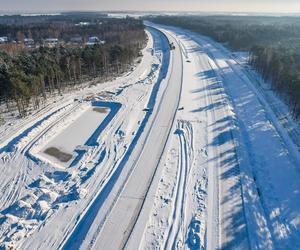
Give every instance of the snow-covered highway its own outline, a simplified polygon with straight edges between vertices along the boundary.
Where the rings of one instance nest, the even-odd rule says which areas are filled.
[[[142,150],[136,162],[132,173],[128,178],[116,203],[105,222],[101,231],[94,244],[94,249],[119,249],[124,247],[134,226],[143,204],[146,195],[160,160],[173,124],[179,103],[182,83],[182,56],[180,48],[176,40],[167,34],[169,42],[175,44],[175,50],[172,50],[170,70],[165,83],[167,86],[164,93],[158,101],[159,105],[153,109],[154,119],[147,139],[142,147]],[[111,234],[116,238],[111,242]]]
[[[107,211],[99,208],[99,215],[95,215],[93,222],[86,233],[86,237],[78,246],[78,241],[84,234],[85,227],[80,224],[78,228],[65,245],[63,249],[73,249],[80,246],[84,248],[93,246],[96,249],[118,249],[124,246],[130,233],[141,208],[148,189],[158,164],[170,131],[178,106],[180,95],[182,79],[182,67],[177,68],[182,62],[179,46],[175,46],[178,48],[173,50],[170,59],[170,68],[167,75],[162,79],[161,86],[157,91],[156,96],[155,105],[149,104],[146,112],[151,116],[143,128],[143,133],[147,135],[145,139],[141,138],[136,143],[135,148],[126,162],[123,170],[120,177],[114,185],[111,191],[107,191],[105,195],[108,200],[111,195],[112,203]],[[164,57],[169,58],[169,42],[163,33],[150,29],[154,32],[158,33],[161,37],[162,46],[165,47]],[[92,210],[86,214],[88,218],[92,215],[88,214],[98,212]],[[111,235],[115,235],[115,241],[111,241]],[[169,40],[175,43],[177,42],[169,36]],[[85,218],[83,224],[86,225]],[[106,214],[103,219],[104,212]]]
[[[271,109],[237,62],[232,59],[230,52],[220,45],[209,39],[188,31],[170,27],[164,27],[175,34],[186,49],[188,57],[184,66],[182,103],[179,105],[185,108],[178,115],[179,121],[192,124],[193,137],[192,142],[194,155],[187,166],[196,165],[199,169],[195,171],[194,175],[201,173],[196,180],[190,181],[194,178],[188,175],[187,180],[192,182],[189,189],[185,189],[184,212],[181,216],[187,217],[180,223],[183,230],[182,235],[174,239],[169,246],[168,239],[168,232],[177,222],[176,217],[172,216],[173,207],[180,206],[177,202],[171,203],[178,195],[162,188],[179,185],[172,182],[177,179],[170,178],[171,168],[165,167],[166,171],[162,175],[153,207],[141,246],[146,248],[164,246],[168,248],[176,246],[205,247],[209,249],[224,248],[238,248],[271,249],[277,246],[292,248],[294,243],[299,241],[295,233],[299,230],[298,222],[300,205],[297,191],[300,185],[299,178],[299,152],[286,131],[281,127]],[[176,149],[176,138],[170,144],[170,152],[167,156],[166,165],[171,164],[172,168],[179,168],[180,162],[176,163],[183,153]],[[206,161],[197,159],[195,152],[197,143],[199,153],[205,152]],[[199,208],[193,211],[193,201],[197,196]],[[196,135],[196,126],[203,126],[203,130]],[[204,179],[203,183],[199,187],[198,179]],[[184,135],[189,132],[184,129],[180,129]],[[189,205],[188,198],[189,194],[192,201]],[[189,159],[186,152],[184,158]],[[187,171],[194,171],[192,167]],[[290,203],[286,207],[285,202]]]
[[[17,249],[220,249],[300,249],[300,162],[299,149],[290,136],[292,135],[279,121],[278,114],[273,112],[272,103],[267,102],[261,88],[257,88],[246,68],[233,58],[230,51],[208,38],[182,29],[146,23],[149,40],[142,60],[131,73],[113,81],[80,90],[51,105],[32,119],[24,120],[24,128],[19,127],[4,132],[0,147],[0,189],[3,194],[0,199],[0,247],[13,247]],[[64,138],[74,139],[68,153],[71,158],[66,162],[43,160],[44,150],[49,144],[63,150]],[[100,108],[101,115],[89,101],[73,102],[79,94],[107,105],[119,105],[113,115]],[[85,128],[86,117],[93,117],[86,132],[78,133],[78,127]],[[101,123],[106,119],[105,126]],[[90,134],[96,129],[97,133]]]

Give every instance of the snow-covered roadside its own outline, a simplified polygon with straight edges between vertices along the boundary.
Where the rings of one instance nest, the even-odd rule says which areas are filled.
[[[133,73],[117,80],[99,85],[70,94],[62,102],[71,104],[70,113],[59,121],[53,116],[48,117],[48,112],[39,120],[46,119],[35,127],[36,119],[26,126],[32,127],[32,132],[24,134],[24,149],[26,149],[40,145],[36,138],[44,142],[52,138],[56,126],[60,131],[73,120],[72,114],[76,113],[76,105],[80,107],[86,105],[72,101],[77,96],[93,95],[104,101],[110,101],[114,100],[122,103],[122,107],[118,114],[98,138],[99,146],[89,148],[80,162],[76,166],[63,170],[57,169],[54,165],[42,163],[37,164],[26,157],[17,146],[11,154],[11,158],[1,159],[0,169],[6,170],[1,172],[1,191],[11,198],[1,211],[0,240],[3,246],[21,247],[23,249],[37,249],[43,247],[58,247],[63,237],[67,234],[101,186],[107,182],[117,163],[121,160],[129,145],[133,139],[138,127],[145,114],[143,110],[148,100],[153,84],[156,80],[160,65],[160,52],[152,53],[153,42],[152,37],[148,32],[149,40],[147,48],[143,51],[144,57]],[[45,121],[54,128],[52,132],[44,126]],[[63,104],[57,102],[56,107]],[[38,137],[45,132],[44,137]],[[35,136],[30,135],[33,131]],[[36,142],[33,146],[32,140]],[[73,136],[81,136],[79,134]]]
[[[135,81],[138,79],[142,80],[146,77],[150,66],[149,61],[151,54],[146,51],[151,49],[148,42],[147,46],[142,50],[143,58],[137,58],[129,72],[125,72],[124,74],[109,80],[105,82],[101,79],[97,78],[83,83],[73,88],[75,89],[66,89],[60,94],[57,93],[50,96],[44,101],[41,108],[37,110],[29,110],[30,114],[24,118],[18,118],[18,115],[14,111],[3,114],[2,115],[6,121],[4,124],[0,122],[0,133],[1,143],[2,143],[14,135],[19,134],[30,126],[34,124],[35,121],[40,120],[49,113],[54,111],[61,106],[72,103],[76,97],[80,99],[84,96],[89,96],[104,91],[109,90],[126,85],[129,82]],[[6,109],[5,105],[1,103],[1,111],[5,111]],[[146,31],[148,38],[150,34]]]
[[[295,247],[295,242],[299,242],[298,233],[300,229],[299,220],[300,212],[299,210],[300,206],[298,194],[300,176],[297,168],[300,164],[299,157],[299,153],[289,137],[277,120],[274,114],[261,94],[255,88],[251,81],[235,63],[230,60],[229,55],[220,50],[212,41],[205,38],[198,37],[197,41],[210,51],[212,58],[215,61],[218,73],[223,74],[224,85],[232,100],[236,114],[236,123],[241,137],[239,138],[240,162],[245,195],[244,199],[248,210],[250,214],[248,231],[256,229],[252,234],[257,236],[253,246],[259,247],[270,240],[269,249],[274,243],[275,247],[284,248],[290,248]],[[252,207],[258,198],[264,211],[259,212]],[[262,237],[262,232],[268,225],[271,235]],[[257,190],[249,187],[250,182]],[[261,233],[256,233],[259,228]],[[264,227],[261,225],[264,219]],[[249,226],[255,224],[254,228]]]
[[[209,207],[207,212],[204,208],[206,236],[201,238],[202,222],[196,221],[194,229],[187,229],[187,222],[182,221],[181,227],[186,236],[178,238],[169,245],[168,240],[170,228],[178,223],[178,219],[192,211],[186,193],[184,213],[179,218],[173,211],[178,209],[179,204],[176,200],[176,190],[181,183],[177,181],[181,172],[181,148],[182,134],[189,138],[189,133],[182,129],[173,136],[163,169],[157,191],[154,198],[154,204],[140,248],[169,247],[176,243],[179,248],[184,244],[191,248],[208,247],[209,249],[217,247],[245,247],[271,249],[275,247],[292,249],[298,241],[300,207],[298,194],[299,186],[299,153],[284,130],[278,122],[263,96],[259,94],[245,73],[232,60],[231,55],[211,40],[191,32],[169,27],[163,27],[177,34],[179,39],[193,40],[195,44],[193,49],[182,40],[182,44],[190,48],[189,52],[198,54],[202,63],[196,72],[191,73],[195,79],[188,79],[188,85],[192,85],[197,78],[206,78],[208,82],[202,81],[201,86],[196,92],[202,93],[205,85],[208,92],[208,105],[198,109],[199,113],[206,111],[216,118],[212,129],[204,127],[208,135],[206,152],[211,159],[210,151],[214,145],[217,151],[213,153],[217,158],[219,169],[215,176],[209,174],[213,166],[207,162],[203,164],[209,170],[200,174],[197,179],[208,178],[208,186],[198,203]],[[213,220],[218,220],[218,215],[211,211],[216,205],[213,200],[214,195],[209,187],[216,177],[218,181],[216,192],[219,188],[219,217],[220,221],[213,225]],[[197,138],[193,148],[195,153],[196,145],[205,134],[202,130],[199,137],[193,131],[193,138]],[[191,98],[191,90],[188,105],[194,102],[201,105],[203,98]],[[186,103],[183,111],[178,112],[179,121],[191,119],[191,113],[184,119],[179,116],[186,111]],[[214,230],[220,225],[220,235]],[[189,61],[193,64],[196,59],[192,57]],[[213,136],[213,141],[209,143],[209,136]],[[199,164],[197,173],[201,172],[201,165]],[[209,118],[205,117],[204,121],[209,123]],[[191,238],[194,245],[188,245]],[[184,81],[183,93],[187,85]],[[216,243],[219,237],[220,245]]]
[[[113,187],[112,193],[116,193],[116,201],[110,212],[104,222],[102,226],[98,219],[101,215],[102,207],[99,211],[97,217],[89,231],[96,235],[95,240],[92,244],[94,249],[119,249],[123,247],[131,233],[131,229],[134,225],[137,216],[143,203],[144,198],[152,181],[153,176],[156,171],[156,167],[163,151],[172,125],[174,116],[176,112],[180,96],[182,79],[181,56],[180,49],[170,53],[169,44],[167,38],[159,32],[165,44],[165,57],[169,54],[171,58],[170,63],[170,68],[162,82],[155,105],[150,109],[152,114],[149,118],[149,122],[146,125],[140,140],[138,141],[135,149],[130,156],[124,168],[123,172],[127,173],[128,166],[132,170],[126,175],[125,181],[120,190],[115,192]],[[95,234],[95,226],[101,229]],[[115,236],[114,242],[111,241],[111,235]],[[176,43],[172,38],[168,37],[169,40]],[[159,140],[160,144],[156,144]]]
[[[120,162],[114,163],[118,167],[102,190],[100,190],[86,213],[81,219],[69,236],[63,247],[65,249],[84,247],[82,248],[98,247],[98,236],[112,212],[115,206],[122,200],[130,199],[135,194],[129,194],[123,198],[122,191],[127,184],[127,182],[140,168],[136,166],[139,159],[142,154],[147,140],[150,135],[155,120],[162,105],[163,99],[168,87],[169,64],[172,56],[169,52],[169,44],[165,37],[159,32],[154,29],[150,29],[154,37],[156,52],[162,56],[162,64],[158,78],[152,89],[149,100],[148,98],[146,113],[143,120],[142,120],[133,140],[129,146],[126,153]],[[127,227],[126,221],[131,218],[131,212],[126,210],[127,206],[116,211],[117,213],[115,219],[124,213],[124,219],[118,228],[118,223],[112,223],[113,226],[117,226],[113,232],[110,231],[103,235],[109,240],[100,241],[101,247],[108,248],[115,248],[121,244],[126,238],[126,233],[131,229]],[[116,240],[112,243],[110,238],[112,234],[119,235]],[[134,188],[135,191],[143,191],[143,185],[137,185],[140,189]],[[142,180],[142,178],[137,177],[133,179],[136,182]],[[125,226],[126,231],[123,236],[122,228]],[[135,201],[126,205],[134,206]],[[149,176],[145,174],[143,177]],[[151,171],[151,168],[146,171]],[[153,155],[155,160],[155,155]]]
[[[152,190],[148,199],[149,206],[154,203],[146,230],[141,242],[140,248],[144,249],[159,248],[182,248],[185,244],[187,229],[189,232],[191,241],[187,243],[190,247],[194,246],[199,248],[204,245],[206,216],[206,198],[207,180],[206,167],[200,163],[207,159],[207,151],[203,146],[205,143],[205,136],[201,137],[206,126],[205,115],[200,116],[196,113],[189,112],[198,108],[198,102],[190,100],[194,98],[190,91],[195,90],[199,83],[199,79],[195,78],[196,67],[194,63],[192,64],[185,62],[184,67],[183,86],[181,99],[174,126],[173,127],[165,153],[161,161],[156,177],[158,185],[157,191]],[[136,239],[132,239],[128,247],[130,247],[137,244]],[[193,241],[198,237],[201,237],[201,243]],[[193,60],[194,55],[189,55],[189,59]],[[188,41],[183,41],[189,45]]]
[[[249,56],[248,53],[245,53],[237,52],[232,54],[234,60],[230,61],[242,70],[248,77],[258,90],[264,97],[280,123],[285,129],[294,143],[300,151],[300,126],[299,121],[297,122],[292,115],[290,110],[288,106],[278,96],[271,88],[270,83],[266,83],[259,74],[259,73],[254,70],[247,64]],[[221,48],[229,53],[230,53],[226,48]]]
[[[186,62],[184,66],[184,81],[180,107],[176,117],[177,121],[173,129],[174,133],[170,138],[169,146],[166,151],[165,160],[161,162],[162,173],[154,199],[154,205],[146,228],[144,237],[141,242],[140,248],[188,248],[197,249],[206,247],[213,249],[218,247],[219,235],[218,231],[220,226],[218,211],[225,208],[231,212],[238,211],[241,205],[239,178],[230,179],[224,187],[230,188],[235,185],[234,194],[231,194],[233,201],[227,203],[219,208],[218,179],[220,174],[218,169],[229,157],[233,157],[234,145],[232,140],[221,142],[219,146],[218,142],[224,134],[230,133],[230,126],[224,126],[227,122],[229,116],[231,115],[226,98],[210,65],[207,56],[199,50],[199,46],[186,36],[177,36],[186,57]],[[240,233],[241,241],[234,246],[247,246],[247,236],[245,232],[245,223],[242,218],[237,226],[244,228]],[[234,163],[228,162],[225,171],[234,171]],[[206,211],[208,206],[211,211]]]
[[[38,153],[43,146],[81,116],[90,104],[72,101],[79,93],[73,93],[62,102],[56,104],[37,120],[32,120],[24,127],[23,131],[7,139],[0,147],[0,189],[3,194],[0,201],[3,208],[0,212],[0,248],[4,246],[24,249],[59,248],[72,249],[98,247],[103,243],[112,248],[125,239],[113,238],[123,232],[129,217],[140,215],[128,243],[128,248],[203,249],[230,248],[248,249],[300,248],[300,193],[299,153],[266,101],[228,52],[208,38],[181,29],[165,27],[165,31],[179,42],[185,61],[183,67],[183,84],[180,103],[168,142],[165,147],[167,126],[173,123],[165,113],[174,109],[174,98],[177,106],[178,86],[174,86],[178,81],[180,64],[172,63],[172,69],[167,72],[168,68],[162,61],[161,35],[152,30],[148,46],[145,50],[143,61],[132,74],[112,82],[82,90],[80,96],[91,95],[97,100],[122,104],[117,113],[95,139],[95,144],[85,145],[82,157],[73,165],[66,164],[63,169],[57,168],[57,164],[32,161],[28,154]],[[161,152],[156,150],[156,143],[164,143],[165,150],[156,171],[155,177],[147,197],[144,201],[144,187],[148,187],[149,178],[144,177],[153,169],[145,169],[149,152],[154,154],[154,160],[160,158]],[[127,200],[120,207],[133,207],[137,203],[144,202],[143,211],[117,210],[120,200]],[[172,76],[171,72],[177,72],[175,78],[168,85],[164,79]],[[166,98],[165,94],[171,85],[172,95]],[[69,135],[79,137],[83,134],[75,131]],[[120,232],[112,231],[120,221]],[[109,229],[101,236],[105,222]],[[146,141],[151,142],[143,153]],[[85,123],[82,118],[79,128]],[[110,214],[113,219],[106,221]],[[111,228],[110,221],[116,222]]]

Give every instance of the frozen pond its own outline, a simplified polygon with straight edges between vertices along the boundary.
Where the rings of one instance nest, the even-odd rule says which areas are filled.
[[[65,153],[54,147],[49,147],[51,148],[47,148],[44,152],[44,153],[57,159],[62,162],[67,162],[72,158],[72,154]]]
[[[84,145],[89,146],[93,146],[97,144],[97,139],[102,131],[108,124],[117,112],[121,106],[116,103],[95,102],[85,111],[73,122],[52,139],[40,150],[39,156],[44,159],[53,163],[66,167],[70,165],[75,158],[78,158],[77,148]]]

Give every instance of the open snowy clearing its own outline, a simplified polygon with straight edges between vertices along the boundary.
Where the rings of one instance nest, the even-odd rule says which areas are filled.
[[[110,82],[84,88],[69,94],[23,121],[21,126],[8,126],[1,128],[0,161],[0,248],[33,249],[215,249],[223,248],[236,249],[300,249],[300,158],[297,142],[299,129],[287,115],[282,123],[281,115],[285,108],[275,97],[260,87],[260,78],[243,64],[240,56],[233,57],[231,52],[209,38],[178,28],[161,26],[147,23],[148,45],[143,51],[143,59],[134,71]],[[175,49],[170,49],[170,43],[175,44]]]

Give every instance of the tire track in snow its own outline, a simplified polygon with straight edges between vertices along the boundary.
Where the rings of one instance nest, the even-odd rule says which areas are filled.
[[[61,114],[48,125],[44,128],[35,136],[31,139],[30,140],[24,147],[19,149],[21,152],[23,154],[28,158],[36,162],[36,161],[40,161],[37,158],[30,153],[31,148],[34,146],[37,141],[41,138],[49,131],[53,128],[60,122],[72,114],[80,105],[80,103],[76,103],[70,110],[66,110],[68,111]]]
[[[215,159],[215,162],[208,160],[208,188],[207,213],[206,236],[206,247],[210,249],[218,249],[220,246],[220,201],[219,192],[220,188],[219,183],[219,171],[218,171],[220,164],[219,157],[220,153],[218,147],[209,145],[212,141],[214,136],[211,131],[207,131],[208,155],[210,159]],[[205,79],[203,79],[205,101],[206,107],[212,106],[212,110],[205,109],[206,114],[206,118],[209,126],[216,123],[217,120],[214,106],[215,102],[212,97],[212,93],[210,93],[209,82]],[[204,60],[203,55],[197,55],[198,62],[200,67],[203,72],[205,72],[207,68],[207,64]]]
[[[209,177],[208,196],[207,242],[206,243],[208,248],[215,248],[226,247],[227,243],[237,247],[240,243],[243,247],[250,244],[246,243],[249,241],[244,211],[243,199],[240,199],[242,192],[241,182],[237,156],[235,140],[232,132],[234,127],[229,121],[232,119],[229,107],[228,98],[225,92],[220,79],[214,72],[208,56],[199,54],[199,61],[202,69],[205,73],[203,81],[206,99],[206,107],[211,107],[207,112],[207,117],[211,128],[208,134],[208,144],[209,148],[208,153],[210,159],[208,163],[209,164],[208,173]],[[239,215],[241,223],[233,227],[234,221],[230,222],[235,213]],[[217,125],[219,121],[228,121],[228,124],[224,127]],[[236,228],[246,228],[240,231]],[[232,238],[239,238],[239,240],[235,240]],[[197,45],[201,49],[201,45]],[[242,209],[238,209],[241,205]]]
[[[15,247],[23,246],[20,248],[25,249],[40,249],[46,246],[47,249],[50,245],[52,248],[56,248],[57,244],[59,244],[59,240],[61,239],[57,232],[58,231],[63,234],[66,232],[62,230],[61,231],[63,223],[67,222],[67,225],[72,225],[72,220],[70,215],[67,220],[61,222],[57,221],[58,223],[53,225],[57,226],[57,230],[51,231],[51,228],[49,231],[49,228],[45,230],[45,228],[50,226],[49,225],[54,221],[52,220],[47,218],[47,223],[42,221],[38,221],[42,223],[38,227],[29,234],[34,233],[33,237],[25,237],[22,239],[17,239],[17,241],[14,240],[17,238],[11,239],[12,243],[12,244],[16,244]],[[89,174],[89,167],[90,167],[94,164],[96,164],[96,157],[95,159],[91,159],[93,154],[105,150],[106,150],[105,145],[103,150],[101,145],[101,149],[97,148],[98,149],[92,149],[90,153],[86,158],[87,161],[91,160],[91,162],[83,162],[83,165],[87,164],[85,165],[87,166],[76,166],[76,168],[66,170],[72,173],[72,180],[74,176],[77,180],[76,184],[80,183],[80,181],[81,177],[85,177],[85,174]],[[105,158],[108,158],[112,161],[114,162],[120,160],[120,158],[122,158],[123,153],[123,149],[122,147],[124,144],[119,145],[119,148],[115,145],[112,144],[117,142],[117,135],[111,134],[112,138],[108,147],[110,148],[111,154],[109,157],[106,154]],[[38,173],[39,173],[41,168],[32,162],[27,159],[22,155],[19,156],[23,158],[19,160],[26,159],[26,162],[22,162],[22,164],[26,165],[26,167],[30,168],[30,172],[33,168],[35,173],[36,174],[29,173],[29,179],[33,178],[33,180],[37,178]],[[101,174],[100,175],[99,172],[94,175],[98,175],[92,178],[88,181],[81,185],[80,188],[83,187],[87,187],[92,189],[93,192],[96,189],[94,184],[94,186],[92,186],[93,181],[96,185],[101,181],[98,180],[99,175],[100,177],[99,179],[101,179]],[[130,83],[133,79],[135,82],[137,78],[139,78],[139,73],[132,75],[131,79],[123,78],[122,76],[122,83],[120,80],[117,86],[127,83],[127,79]],[[150,76],[148,80],[148,81],[143,84],[143,82],[139,81],[140,85],[139,88],[143,88],[142,89],[142,93],[143,93],[147,92],[148,88],[148,86],[141,86],[142,83],[142,85],[150,84],[152,80]],[[87,203],[84,198],[79,202],[78,200],[78,206],[76,205],[78,208],[78,212],[81,208],[80,205],[85,202]],[[112,164],[108,163],[108,167],[103,165],[107,165],[106,163],[102,163],[104,164],[101,164],[101,168],[100,172],[102,171],[103,167],[106,167],[106,169],[112,166]],[[132,138],[128,135],[126,138],[126,144],[125,146],[129,143]],[[45,186],[39,187],[36,188],[36,191],[41,190],[48,187],[47,184]],[[11,157],[12,156],[8,154],[6,154],[10,156],[10,161],[15,159],[16,155],[15,154]],[[66,208],[70,206],[74,206],[73,202],[68,203],[65,207]],[[40,241],[36,239],[41,236],[38,235],[42,235],[43,241]],[[26,193],[28,193],[32,192],[31,188],[27,189],[26,188]],[[125,120],[129,118],[124,113],[123,120]],[[48,170],[52,171],[56,170],[51,168],[49,170],[46,166],[42,165],[44,169],[45,166]],[[107,86],[105,89],[112,89],[112,86]],[[144,114],[145,113],[141,111],[141,107],[138,107],[139,111],[140,112]],[[69,179],[67,182],[71,185],[72,185],[73,181],[72,183]],[[41,170],[42,177],[44,175],[43,170]],[[23,142],[22,146],[29,146],[24,144]],[[41,232],[46,231],[46,235]],[[101,84],[100,88],[104,88]],[[4,167],[12,167],[7,165]],[[83,197],[86,198],[90,198],[87,196]],[[62,209],[60,209],[59,212],[62,212]],[[54,216],[53,217],[54,219],[58,219]],[[74,216],[74,220],[76,220],[75,215]],[[156,59],[154,63],[157,63]],[[113,86],[114,88],[116,84],[114,84]],[[109,140],[111,138],[105,138]],[[38,170],[37,174],[35,170]],[[50,187],[51,190],[54,187]],[[17,163],[21,164],[20,161]],[[63,188],[61,191],[66,189]],[[65,211],[70,209],[68,208],[69,209],[65,209]],[[134,127],[134,132],[136,132]],[[135,98],[132,99],[135,101]],[[73,103],[73,99],[72,97],[72,101]],[[77,204],[76,200],[75,204]],[[21,233],[21,231],[17,233]],[[125,101],[129,102],[128,100]],[[110,82],[109,85],[111,85]],[[153,60],[152,58],[151,61]],[[145,81],[147,80],[146,78]],[[67,189],[66,192],[68,191]],[[22,241],[21,243],[19,242]],[[24,243],[26,244],[21,244]]]
[[[235,160],[238,165],[239,173],[239,179],[237,179],[241,186],[241,194],[244,218],[247,226],[247,236],[249,244],[247,245],[250,247],[257,248],[258,245],[263,246],[267,248],[273,248],[273,244],[270,241],[271,238],[269,225],[267,225],[266,219],[264,214],[264,210],[261,206],[261,202],[257,192],[255,182],[251,178],[247,178],[246,173],[250,176],[252,175],[248,170],[245,164],[251,164],[245,162],[244,156],[237,141],[241,140],[241,135],[234,128],[239,125],[240,129],[244,129],[241,124],[237,124],[236,117],[232,113],[229,108],[229,106],[233,107],[234,106],[230,97],[225,91],[224,83],[222,81],[224,77],[225,73],[223,67],[219,64],[217,59],[204,42],[209,43],[205,38],[203,40],[196,38],[192,35],[198,44],[207,54],[208,58],[208,62],[211,68],[215,73],[217,78],[222,79],[220,82],[220,87],[224,90],[222,96],[225,97],[225,101],[227,110],[226,113],[229,115],[232,128],[230,129],[230,133],[231,139],[234,144],[234,154]],[[249,201],[255,203],[256,209],[257,209],[256,214],[250,214],[254,212],[249,211],[249,205],[245,206]],[[256,235],[259,231],[257,226],[262,228],[259,228],[261,232],[259,235],[261,242],[257,242],[256,237],[250,237],[253,236],[253,231],[256,231]],[[259,226],[252,222],[258,219],[252,217],[260,217]],[[226,234],[226,229],[223,228],[223,229]],[[240,171],[243,171],[242,175]],[[221,72],[220,74],[219,69]]]
[[[175,132],[178,137],[179,141],[179,155],[178,164],[177,179],[175,197],[171,212],[172,216],[170,220],[171,226],[167,235],[166,243],[164,247],[166,249],[179,249],[183,247],[185,240],[186,229],[185,226],[186,217],[185,213],[186,205],[186,190],[189,173],[193,161],[192,132],[192,125],[188,121],[178,120],[177,123],[177,128]]]
[[[22,157],[21,161],[22,162],[18,162],[14,159],[20,159],[21,157],[16,157],[15,153],[13,157],[11,160],[10,164],[19,166],[19,171],[15,172],[15,176],[10,179],[9,182],[6,178],[5,183],[6,183],[2,189],[1,187],[2,193],[0,201],[0,207],[3,209],[9,206],[13,203],[18,199],[22,189],[24,188],[24,184],[26,183],[26,177],[27,179],[25,163],[23,163],[28,161]],[[8,166],[11,167],[15,167],[13,166]],[[1,185],[2,187],[2,182]]]
[[[78,222],[75,227],[72,231],[68,237],[67,235],[61,244],[60,248],[65,249],[71,247],[75,249],[80,247],[84,243],[90,245],[87,247],[91,247],[96,239],[98,234],[101,230],[107,217],[108,217],[114,205],[117,201],[119,197],[122,190],[122,187],[133,170],[134,166],[130,166],[129,172],[127,177],[124,181],[121,174],[126,163],[127,162],[145,127],[152,112],[147,112],[133,140],[129,146],[126,153],[120,162],[116,165],[117,167],[113,173],[111,177],[99,192],[95,199],[91,203],[87,209],[84,215]],[[147,106],[151,109],[155,106],[156,100],[161,81],[166,77],[167,72],[167,68],[169,64],[169,50],[168,45],[164,44],[168,51],[164,55],[163,60],[164,67],[159,70],[159,76],[157,82],[155,83],[148,101]],[[91,242],[85,241],[85,237],[90,237],[89,232],[92,226],[98,227],[90,234],[94,234],[91,237]],[[100,209],[105,210],[99,217],[100,223],[95,226],[94,222],[97,218],[96,217]],[[111,193],[113,189],[114,195],[108,203],[111,204],[104,204],[104,202]],[[121,175],[120,181],[124,182],[121,187],[116,187],[115,183],[117,182]],[[158,32],[159,36],[163,43],[167,42],[162,40],[167,39]],[[114,189],[120,189],[116,191]]]
[[[155,193],[154,203],[150,217],[145,229],[144,236],[140,244],[140,249],[158,248],[163,249],[187,248],[196,249],[203,249],[205,242],[205,229],[206,217],[207,183],[206,166],[205,162],[207,157],[205,148],[203,148],[203,142],[198,140],[202,134],[205,127],[201,120],[203,119],[202,115],[194,114],[189,111],[199,103],[190,101],[195,97],[193,90],[196,86],[190,75],[186,76],[184,73],[183,95],[180,102],[180,106],[184,108],[177,115],[177,131],[175,125],[173,129],[180,133],[173,134],[171,138],[169,147],[166,153],[164,164],[161,176],[157,181],[159,181],[156,193],[153,186],[153,193]],[[181,41],[180,46],[187,53],[189,52]],[[182,188],[183,178],[185,182],[185,189]],[[148,204],[150,205],[152,200],[149,196]],[[194,142],[194,133],[197,138]],[[190,61],[186,65],[190,67]],[[183,199],[179,198],[180,194]],[[176,38],[182,39],[180,36]]]

